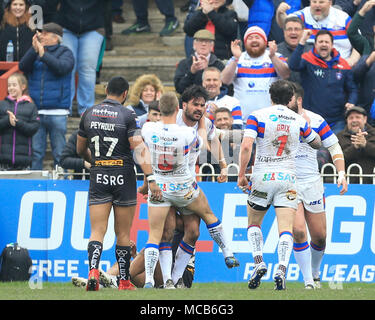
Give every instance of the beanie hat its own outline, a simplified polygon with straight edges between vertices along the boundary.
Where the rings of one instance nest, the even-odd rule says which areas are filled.
[[[266,44],[267,42],[267,36],[263,29],[257,26],[253,26],[249,28],[248,28],[244,36],[244,43],[246,43],[247,38],[252,34],[257,34],[262,37]]]

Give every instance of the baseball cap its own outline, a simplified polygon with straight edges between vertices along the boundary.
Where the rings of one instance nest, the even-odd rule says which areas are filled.
[[[244,43],[246,43],[247,37],[251,35],[252,34],[257,34],[262,37],[266,44],[267,42],[267,36],[263,29],[257,26],[253,26],[249,28],[248,28],[244,36]]]
[[[210,40],[214,41],[215,40],[215,36],[209,31],[205,29],[203,29],[198,31],[194,34],[193,38],[196,39]]]
[[[352,107],[346,111],[345,116],[347,118],[351,112],[357,112],[366,116],[367,116],[367,113],[365,109],[359,106],[356,106]]]
[[[63,28],[59,25],[55,23],[51,22],[51,23],[44,24],[43,27],[42,31],[49,32],[56,34],[62,37],[63,35]]]

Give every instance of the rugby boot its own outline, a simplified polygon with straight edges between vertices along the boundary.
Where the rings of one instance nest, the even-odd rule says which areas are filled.
[[[86,291],[98,291],[99,289],[99,270],[97,269],[91,269],[89,273],[89,274],[87,282]]]
[[[286,288],[286,283],[285,274],[281,271],[277,271],[274,278],[275,286],[274,290],[285,290]]]
[[[118,290],[129,290],[133,291],[136,290],[136,287],[132,284],[130,280],[119,280]]]
[[[230,268],[237,267],[240,265],[239,261],[233,256],[229,257],[227,257],[225,258],[225,262],[226,266],[230,269]]]
[[[251,289],[255,289],[259,287],[260,285],[261,278],[267,273],[267,267],[265,263],[263,261],[255,266],[254,271],[249,281],[248,282],[248,288]]]

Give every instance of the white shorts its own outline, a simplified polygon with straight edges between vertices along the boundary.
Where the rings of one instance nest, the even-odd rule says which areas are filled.
[[[294,174],[279,172],[270,172],[264,173],[256,173],[251,176],[251,191],[248,197],[248,201],[259,206],[266,208],[272,205],[275,207],[285,207],[297,209],[296,178]]]
[[[315,181],[311,182],[299,182],[297,181],[298,203],[302,202],[305,209],[306,210],[312,213],[320,213],[325,211],[325,202],[323,180],[320,178]]]
[[[161,188],[163,197],[161,201],[154,201],[150,200],[150,193],[148,199],[148,206],[153,207],[169,207],[171,206],[176,207],[181,214],[192,214],[193,212],[183,207],[185,207],[191,203],[198,197],[200,190],[196,182],[188,184],[186,188],[179,189],[178,191],[170,191],[170,184],[166,183],[162,184],[158,184]]]

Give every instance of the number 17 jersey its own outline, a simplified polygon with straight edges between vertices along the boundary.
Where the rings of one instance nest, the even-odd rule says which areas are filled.
[[[295,173],[295,158],[301,138],[307,143],[313,141],[316,136],[316,132],[312,131],[305,119],[285,106],[280,105],[276,105],[271,107],[266,108],[255,111],[248,117],[244,133],[244,137],[251,137],[256,139],[256,156],[254,166],[254,172],[263,172],[267,171]]]

